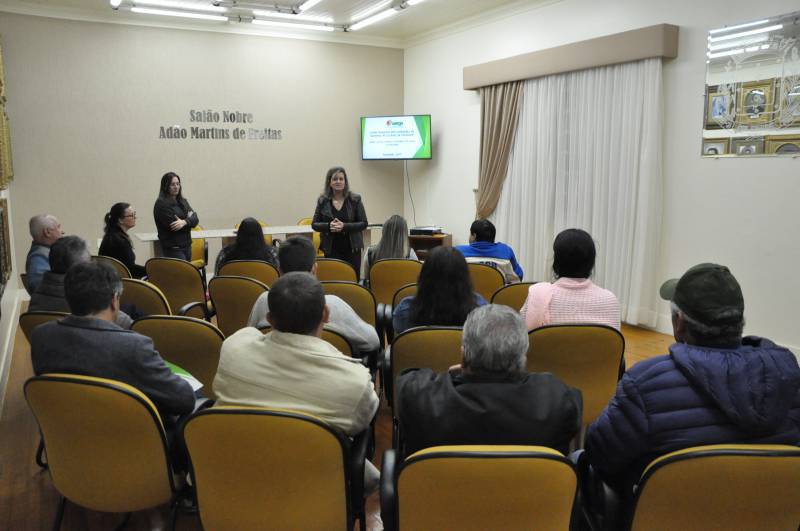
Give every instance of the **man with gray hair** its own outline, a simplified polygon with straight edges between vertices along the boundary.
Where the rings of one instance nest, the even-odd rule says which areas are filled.
[[[41,282],[44,272],[50,270],[49,261],[50,246],[65,234],[58,219],[48,214],[41,214],[32,217],[29,222],[29,230],[33,241],[26,259],[27,291],[32,294]]]
[[[398,377],[398,417],[405,444],[405,455],[436,445],[507,444],[542,445],[566,452],[570,441],[580,428],[582,409],[581,393],[563,383],[551,373],[530,373],[526,371],[528,335],[524,322],[517,312],[507,306],[491,304],[474,309],[468,316],[463,328],[462,349],[462,365],[451,368],[447,373],[437,374],[429,369],[408,369]]]

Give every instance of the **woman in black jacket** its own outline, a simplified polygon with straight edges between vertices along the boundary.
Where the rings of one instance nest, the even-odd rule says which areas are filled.
[[[136,210],[129,204],[122,201],[113,205],[110,210],[105,216],[104,236],[99,249],[99,254],[117,259],[126,266],[134,278],[140,278],[146,275],[145,267],[135,263],[136,259],[132,244],[128,231],[136,225]]]
[[[349,262],[355,270],[358,278],[360,276],[361,254],[363,247],[362,233],[367,227],[368,222],[363,204],[359,195],[350,191],[346,173],[343,167],[333,167],[327,171],[323,194],[319,197],[313,219],[312,228],[320,233],[320,247],[328,258],[336,258]]]
[[[198,216],[192,209],[188,202],[182,195],[182,187],[180,177],[173,172],[169,172],[162,176],[159,196],[155,203],[153,212],[163,256],[191,261],[191,239],[190,232],[199,222]]]

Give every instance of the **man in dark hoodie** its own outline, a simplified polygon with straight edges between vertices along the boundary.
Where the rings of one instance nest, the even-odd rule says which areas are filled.
[[[792,352],[766,339],[752,336],[742,338],[744,303],[740,286],[727,267],[714,264],[700,264],[689,269],[681,278],[667,281],[660,289],[661,297],[671,302],[674,336],[677,342],[670,347],[669,353],[635,364],[621,379],[615,396],[595,423],[589,427],[586,442],[586,457],[601,477],[625,498],[629,498],[636,483],[647,465],[660,455],[693,446],[728,443],[800,445],[800,368]]]

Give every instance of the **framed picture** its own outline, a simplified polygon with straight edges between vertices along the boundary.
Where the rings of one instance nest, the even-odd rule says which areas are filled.
[[[796,125],[800,125],[800,82],[797,76],[793,76],[793,79],[784,78],[779,88],[778,107],[780,113],[779,118],[779,125],[785,127]]]
[[[728,128],[732,127],[735,119],[735,88],[731,85],[720,85],[718,86],[712,86],[707,88],[706,112],[705,122],[706,128]]]
[[[737,106],[737,122],[743,124],[763,124],[768,122],[773,118],[774,112],[774,79],[743,83],[739,91],[739,98]]]
[[[782,135],[780,136],[770,136],[766,138],[766,152],[770,154],[783,154],[800,155],[800,136],[796,135]]]
[[[703,139],[702,152],[702,156],[717,156],[727,154],[729,153],[729,138],[722,138],[718,139]]]
[[[741,138],[737,138],[731,139],[730,152],[738,156],[743,156],[763,154],[764,152],[765,140],[763,137],[757,138],[752,138],[745,137]]]
[[[0,260],[0,281],[5,284],[11,276],[12,263],[11,262],[10,239],[8,213],[8,203],[6,198],[0,198],[0,228]]]

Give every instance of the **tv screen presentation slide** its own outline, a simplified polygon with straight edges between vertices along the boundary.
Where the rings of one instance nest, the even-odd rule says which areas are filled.
[[[362,160],[380,160],[431,159],[431,119],[430,115],[418,115],[414,116],[361,117],[362,147]]]

